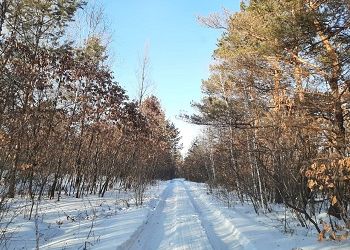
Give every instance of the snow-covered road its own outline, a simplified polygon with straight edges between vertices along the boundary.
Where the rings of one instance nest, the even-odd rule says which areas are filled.
[[[161,181],[147,189],[145,195],[145,204],[139,208],[132,204],[133,192],[122,192],[117,190],[107,193],[105,197],[91,196],[78,199],[67,196],[62,198],[60,202],[47,199],[42,201],[40,208],[39,233],[39,241],[40,249],[60,250],[65,249],[123,250],[190,249],[208,249],[223,250],[228,249],[251,250],[286,250],[314,250],[318,249],[329,250],[341,250],[350,249],[348,241],[339,242],[335,241],[329,241],[317,242],[317,233],[308,229],[290,225],[290,233],[283,233],[283,221],[284,215],[276,212],[257,216],[250,204],[241,204],[238,200],[232,199],[233,207],[227,208],[227,204],[213,195],[209,194],[205,184],[186,181],[182,179],[176,179],[169,181]],[[31,220],[18,216],[9,229],[13,233],[5,249],[35,249],[36,242],[35,223]],[[126,206],[117,202],[128,200],[132,205]]]
[[[218,210],[211,207],[204,199],[199,191],[194,185],[190,185],[181,179],[177,179],[170,182],[164,191],[157,206],[141,229],[139,230],[129,242],[131,246],[123,246],[132,249],[245,249],[243,248],[256,249],[245,238],[240,236],[235,230],[234,226]]]
[[[229,209],[208,194],[205,185],[186,181],[182,179],[175,179],[166,183],[166,186],[160,196],[157,203],[154,207],[150,207],[150,212],[142,225],[138,227],[127,241],[120,245],[118,249],[144,250],[165,249],[213,249],[217,250],[234,249],[244,250],[299,249],[348,249],[346,243],[336,242],[318,242],[314,236],[308,237],[296,234],[294,235],[283,234],[267,217],[257,215],[245,207]]]

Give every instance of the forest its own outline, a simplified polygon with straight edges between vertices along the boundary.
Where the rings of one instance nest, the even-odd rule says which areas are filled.
[[[142,204],[143,193],[147,185],[158,179],[169,179],[174,177],[176,163],[179,159],[179,132],[166,117],[157,97],[151,95],[143,96],[144,91],[140,89],[141,96],[136,100],[130,100],[125,91],[114,78],[108,62],[108,52],[103,36],[103,26],[98,11],[80,0],[54,1],[43,1],[27,0],[19,1],[5,0],[0,2],[0,196],[0,221],[9,209],[11,199],[17,197],[29,197],[32,202],[29,220],[32,216],[33,207],[44,197],[59,200],[62,194],[71,195],[77,198],[90,194],[97,194],[102,197],[107,190],[116,183],[135,192],[137,203]],[[87,29],[85,37],[74,38],[74,27],[80,27]],[[77,13],[81,16],[82,24],[74,20]]]
[[[193,113],[180,115],[182,120],[198,126],[203,131],[192,143],[187,153],[182,156],[180,131],[167,116],[159,98],[148,92],[149,59],[147,53],[141,58],[137,74],[138,89],[136,98],[130,98],[112,70],[112,59],[103,11],[89,1],[77,0],[0,0],[0,248],[6,245],[17,229],[12,229],[14,221],[35,222],[35,248],[39,249],[44,240],[40,232],[47,211],[45,206],[73,199],[84,201],[85,196],[103,198],[108,191],[132,195],[134,201],[120,199],[126,204],[118,210],[113,199],[115,215],[121,210],[136,206],[142,211],[147,205],[155,215],[146,214],[155,225],[161,223],[157,220],[173,213],[159,215],[171,203],[183,205],[182,214],[189,208],[195,216],[183,221],[194,222],[207,236],[213,249],[224,244],[214,229],[218,226],[206,206],[213,206],[208,195],[218,195],[231,203],[252,205],[256,216],[272,213],[277,206],[285,208],[285,234],[287,225],[287,210],[300,227],[315,230],[319,240],[348,241],[350,228],[350,0],[243,0],[237,12],[225,11],[197,19],[202,26],[222,31],[214,50],[209,76],[201,83],[202,99],[192,103]],[[82,249],[100,242],[91,240],[98,209],[89,201],[91,209],[82,220],[92,221]],[[73,225],[82,213],[74,217],[67,212],[52,224],[59,229]],[[145,220],[140,222],[151,231],[155,229]],[[199,183],[205,183],[207,190],[204,197]],[[147,243],[147,234],[137,236]],[[105,209],[104,200],[97,207]],[[177,241],[183,244],[190,244],[183,239]],[[178,222],[176,215],[170,218]],[[144,242],[134,240],[134,244]]]
[[[280,203],[294,211],[301,225],[306,227],[310,224],[318,230],[320,239],[324,238],[326,232],[332,232],[331,238],[340,238],[334,233],[350,227],[350,160],[349,155],[350,67],[350,3],[346,0],[292,0],[288,1],[270,0],[241,1],[241,10],[233,14],[214,14],[208,17],[200,18],[201,23],[211,28],[223,30],[222,35],[213,54],[214,61],[210,69],[210,77],[202,82],[202,100],[193,105],[198,111],[193,115],[184,115],[184,118],[193,123],[206,126],[203,136],[194,141],[184,162],[182,173],[188,179],[208,183],[211,189],[219,187],[229,192],[235,191],[242,202],[251,201],[257,213],[270,211],[271,204]],[[319,222],[318,215],[324,209],[330,216],[329,224]],[[343,227],[338,227],[335,218],[341,220]]]

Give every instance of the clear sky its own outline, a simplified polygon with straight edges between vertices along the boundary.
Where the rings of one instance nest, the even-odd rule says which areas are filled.
[[[136,70],[138,66],[139,57],[142,56],[145,44],[149,44],[149,54],[151,65],[150,73],[155,86],[153,93],[159,98],[168,118],[179,128],[183,139],[184,151],[186,151],[192,140],[197,135],[199,130],[194,126],[186,123],[176,118],[182,111],[192,112],[191,101],[200,101],[201,91],[201,80],[207,78],[209,73],[209,65],[212,60],[212,54],[222,31],[214,30],[204,27],[198,23],[196,16],[205,16],[214,12],[220,12],[225,8],[231,11],[238,11],[240,0],[101,0],[113,31],[111,48],[114,59],[112,68],[115,73],[116,80],[127,90],[128,95],[132,98],[136,97],[137,83]]]

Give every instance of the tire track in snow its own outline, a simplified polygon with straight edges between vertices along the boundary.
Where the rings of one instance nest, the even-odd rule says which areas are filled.
[[[196,249],[201,250],[206,249],[210,250],[212,247],[204,229],[201,222],[200,217],[188,196],[185,188],[182,183],[184,181],[180,179],[181,180],[175,180],[174,196],[169,201],[169,206],[174,205],[173,213],[168,217],[171,219],[174,230],[174,234],[172,236],[168,234],[170,237],[164,240],[163,244],[161,245],[161,249]]]
[[[200,218],[203,229],[204,228],[210,243],[213,249],[243,249],[256,250],[256,248],[246,237],[242,236],[238,230],[235,227],[232,222],[223,215],[219,209],[209,204],[200,196],[204,195],[199,192],[193,196],[192,191],[182,180],[182,184],[186,191],[188,196]]]
[[[198,216],[201,222],[201,224],[205,231],[208,239],[213,249],[218,249],[223,250],[228,249],[226,245],[216,234],[211,226],[210,227],[210,222],[206,219],[198,205],[194,199],[190,191],[187,186],[183,181],[182,184],[184,187],[186,191],[188,197],[192,204],[195,209],[196,213],[200,216]]]
[[[145,250],[162,249],[180,249],[184,250],[186,249],[197,250],[212,249],[204,228],[202,227],[200,218],[188,196],[181,180],[172,180],[168,185],[157,207],[144,223],[138,229],[128,241],[128,244],[124,244],[119,249]]]
[[[144,222],[133,234],[126,242],[117,248],[118,250],[131,249],[156,249],[159,245],[162,239],[161,236],[165,235],[163,231],[164,230],[163,225],[164,216],[163,211],[165,206],[166,200],[172,193],[174,188],[174,184],[171,180],[160,196],[157,204],[155,208],[149,214]],[[156,231],[153,230],[156,229]]]
[[[118,249],[140,249],[144,250],[163,249],[218,249],[222,250],[229,249],[247,249],[256,250],[255,246],[235,228],[234,224],[214,205],[210,204],[206,193],[194,184],[187,184],[183,179],[179,179],[170,181],[160,197],[157,205],[154,210],[150,213],[145,221],[135,232],[129,240]]]

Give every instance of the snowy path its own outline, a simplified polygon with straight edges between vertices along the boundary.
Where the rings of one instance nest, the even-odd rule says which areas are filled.
[[[229,209],[215,200],[208,194],[204,185],[186,181],[182,179],[175,179],[166,183],[166,187],[162,193],[157,204],[150,212],[142,225],[137,228],[129,239],[117,249],[145,250],[166,249],[212,249],[216,250],[237,249],[241,250],[302,249],[314,250],[319,249],[329,250],[338,249],[349,249],[345,242],[333,242],[321,243],[317,241],[315,237],[305,237],[301,235],[290,235],[284,234],[273,225],[269,225],[269,219],[266,217],[259,217],[245,209]]]
[[[130,246],[126,246],[131,249],[245,249],[243,248],[255,249],[247,240],[241,237],[235,231],[234,227],[219,211],[212,208],[202,199],[200,193],[194,188],[197,186],[187,185],[182,179],[171,181],[163,193],[157,207],[149,217],[147,221],[130,242]]]
[[[145,194],[145,204],[141,207],[121,205],[117,202],[127,198],[132,203],[132,193],[109,192],[104,198],[93,196],[77,199],[70,197],[65,197],[59,202],[51,200],[45,200],[41,203],[39,224],[40,236],[40,249],[60,250],[65,249],[69,250],[78,249],[119,249],[123,250],[190,249],[207,249],[224,250],[228,249],[251,250],[319,250],[341,250],[350,249],[348,241],[338,242],[331,241],[317,242],[317,234],[300,227],[292,227],[294,234],[282,234],[280,217],[271,217],[279,214],[270,214],[257,216],[251,206],[235,202],[233,207],[227,208],[224,203],[213,196],[207,194],[206,185],[187,181],[179,178],[171,181],[161,182],[156,185],[149,187]],[[9,229],[14,233],[6,249],[35,249],[35,226],[33,221],[19,215]]]

